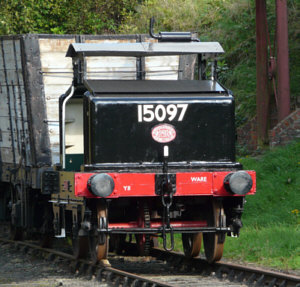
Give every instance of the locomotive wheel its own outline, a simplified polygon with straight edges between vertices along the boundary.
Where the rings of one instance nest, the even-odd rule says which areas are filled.
[[[89,247],[88,248],[89,244],[88,236],[81,236],[79,237],[77,233],[75,236],[74,234],[72,240],[73,254],[76,259],[84,259],[88,257]]]
[[[191,233],[182,233],[182,242],[185,256],[189,258],[196,257],[199,255],[201,247],[202,241],[202,233],[200,232],[198,233],[193,234]]]
[[[224,247],[225,237],[223,234],[211,233],[204,233],[203,236],[204,247],[205,253],[206,258],[209,263],[214,263],[212,262],[218,261],[222,258],[223,252]],[[219,217],[224,218],[224,210],[221,202],[218,202],[214,200],[212,203],[212,210],[209,218],[208,219],[208,223],[213,226],[219,227],[220,226],[220,222]]]
[[[109,240],[107,235],[104,236],[104,243],[102,244],[99,243],[99,238],[98,234],[91,234],[89,237],[89,247],[91,259],[94,264],[98,262],[105,266],[110,266],[110,264],[108,260],[107,260]],[[98,226],[99,228],[99,223],[101,219],[102,218],[106,220],[107,220],[107,207],[105,203],[105,202],[99,200],[96,207],[97,209],[97,218]]]
[[[140,256],[148,256],[150,252],[151,246],[151,239],[150,234],[137,234],[136,237],[136,241],[138,249],[138,252]],[[144,227],[146,228],[150,227],[150,212],[148,207],[146,204],[142,207],[144,208],[140,208],[140,212],[138,220],[138,225],[143,228]]]

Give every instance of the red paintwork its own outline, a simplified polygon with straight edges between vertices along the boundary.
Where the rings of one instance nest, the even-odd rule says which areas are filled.
[[[227,171],[225,172],[184,172],[176,174],[176,192],[174,196],[202,196],[206,195],[217,196],[240,196],[238,195],[234,195],[226,191],[223,184],[224,179],[227,174],[232,171]],[[130,197],[146,197],[157,196],[155,193],[155,173],[108,173],[113,179],[115,184],[115,188],[112,194],[107,198]],[[75,173],[75,196],[82,197],[95,198],[95,196],[88,191],[87,184],[87,180],[95,173]],[[254,171],[246,171],[251,175],[253,182],[253,186],[251,190],[248,194],[254,194],[256,190],[256,177]]]
[[[122,196],[130,197],[135,196],[155,196],[155,173],[107,173],[114,179],[115,187],[113,192],[109,198],[116,198]],[[75,195],[77,196],[94,197],[87,188],[87,180],[95,173],[75,173]]]
[[[181,195],[212,195],[212,183],[213,173],[211,172],[191,172],[187,173],[177,173],[176,176],[176,195],[180,196]]]
[[[173,228],[190,228],[203,227],[207,227],[207,223],[205,220],[197,221],[181,221],[171,220],[170,223]],[[137,221],[133,221],[129,222],[115,223],[110,223],[108,224],[108,228],[137,228],[142,227],[144,226],[139,225]],[[162,227],[162,223],[160,220],[156,221],[152,220],[154,221],[151,221],[150,226],[152,228],[158,228]]]

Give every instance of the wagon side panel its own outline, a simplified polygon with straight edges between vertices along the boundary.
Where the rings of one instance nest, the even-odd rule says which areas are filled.
[[[31,141],[33,165],[37,167],[44,166],[51,166],[51,153],[47,117],[45,98],[42,73],[40,55],[40,51],[38,37],[37,35],[25,35],[23,38],[23,64],[25,68],[25,82],[26,96],[28,115],[29,129],[31,137]]]
[[[22,43],[21,38],[17,36],[13,37],[0,37],[0,123],[0,178],[4,181],[9,181],[9,170],[17,167],[21,162],[27,165],[32,165],[30,138],[28,120],[26,97],[24,79],[24,69],[22,61]]]

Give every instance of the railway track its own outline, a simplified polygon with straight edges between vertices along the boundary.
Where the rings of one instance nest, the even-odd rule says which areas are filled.
[[[130,286],[165,287],[172,287],[172,285],[154,280],[121,270],[111,267],[105,267],[92,264],[89,260],[77,260],[74,256],[67,253],[51,249],[39,247],[38,245],[27,242],[21,241],[14,241],[3,238],[0,238],[0,243],[4,243],[8,244],[20,252],[25,253],[33,253],[38,254],[43,257],[53,261],[57,260],[57,258],[62,258],[65,262],[66,265],[69,265],[76,275],[83,275],[88,276],[91,278],[94,276],[96,280],[100,282],[104,281],[110,286]]]
[[[293,286],[300,287],[300,278],[299,276],[266,270],[259,268],[247,267],[240,265],[221,262],[213,264],[208,264],[205,260],[198,258],[188,259],[179,253],[173,252],[166,252],[160,249],[154,248],[151,252],[151,257],[113,256],[111,258],[112,267],[105,267],[98,265],[93,265],[89,260],[77,260],[68,252],[51,249],[43,248],[32,242],[20,241],[13,241],[0,236],[0,244],[6,244],[22,253],[33,253],[52,261],[59,260],[63,260],[66,266],[69,265],[76,276],[84,276],[88,278],[93,278],[98,282],[105,282],[109,286],[163,286],[258,286],[288,287]],[[128,246],[129,250],[133,246]]]
[[[5,244],[16,250],[20,254],[35,254],[35,256],[41,257],[51,261],[57,262],[62,261],[65,266],[70,266],[75,277],[80,276],[89,279],[93,279],[93,282],[105,282],[107,286],[124,286],[147,287],[154,287],[196,286],[207,286],[222,287],[227,286],[231,287],[244,285],[237,283],[233,283],[204,275],[199,275],[194,272],[187,270],[182,271],[172,270],[172,266],[167,264],[163,261],[148,257],[140,258],[142,257],[125,256],[117,258],[112,257],[111,262],[113,267],[106,267],[95,265],[86,260],[77,260],[71,255],[65,252],[40,247],[32,243],[21,241],[12,241],[4,238],[0,238],[0,245]]]
[[[293,286],[300,287],[300,276],[267,270],[266,269],[249,267],[237,264],[227,263],[221,261],[213,264],[208,264],[205,260],[198,258],[187,259],[181,253],[171,252],[168,253],[160,249],[153,248],[151,254],[152,256],[168,262],[179,269],[186,265],[199,274],[212,275],[223,280],[225,278],[232,282],[238,282],[250,286],[289,287]]]

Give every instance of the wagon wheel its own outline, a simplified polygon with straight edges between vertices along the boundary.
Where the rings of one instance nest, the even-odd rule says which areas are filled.
[[[17,205],[21,204],[21,189],[19,185],[15,186],[17,187],[15,189],[12,185],[10,186],[11,192],[11,197],[12,207],[11,214],[10,233],[10,238],[13,240],[23,240],[23,231],[22,227],[18,226],[16,221],[18,216],[21,217],[22,215],[23,214],[18,214],[17,208],[18,209]],[[21,218],[18,219],[21,220]]]
[[[10,236],[11,240],[23,240],[23,231],[21,227],[16,226],[11,223],[10,226]]]
[[[218,261],[222,258],[224,246],[225,238],[224,234],[212,233],[204,233],[203,236],[204,247],[205,253],[206,258],[209,263],[214,263],[212,262]],[[224,210],[221,202],[214,200],[212,203],[212,207],[211,212],[208,219],[208,224],[211,226],[221,227],[219,226],[224,224],[220,224],[220,220],[225,223],[225,219]]]
[[[140,256],[148,256],[150,252],[152,241],[150,234],[138,234],[136,235],[136,239],[138,250],[138,252]],[[142,228],[149,228],[150,226],[150,212],[148,207],[146,203],[142,208],[140,208],[138,220],[138,226]]]
[[[72,240],[73,254],[76,259],[84,259],[88,257],[89,247],[89,243],[88,236],[78,236],[78,233],[74,234],[73,235]]]
[[[193,234],[191,233],[182,233],[182,242],[185,256],[190,258],[192,257],[196,257],[199,255],[201,247],[202,239],[202,233],[200,232],[198,233]]]
[[[43,217],[42,224],[40,228],[40,236],[39,245],[44,248],[51,248],[53,243],[54,238],[53,221],[52,205],[48,206],[48,205],[43,208],[44,212],[43,213]]]
[[[104,235],[101,239],[99,236],[96,231],[94,234],[90,234],[89,237],[89,247],[91,259],[94,264],[98,263],[99,261],[102,265],[109,266],[110,266],[110,264],[108,260],[107,261],[109,240],[107,235]],[[106,203],[100,200],[96,202],[97,220],[98,227],[99,229],[100,225],[106,225],[108,213]]]
[[[53,234],[49,233],[43,233],[45,234],[41,234],[41,239],[40,237],[39,243],[40,247],[47,248],[51,248],[53,244],[53,240],[54,240]]]

